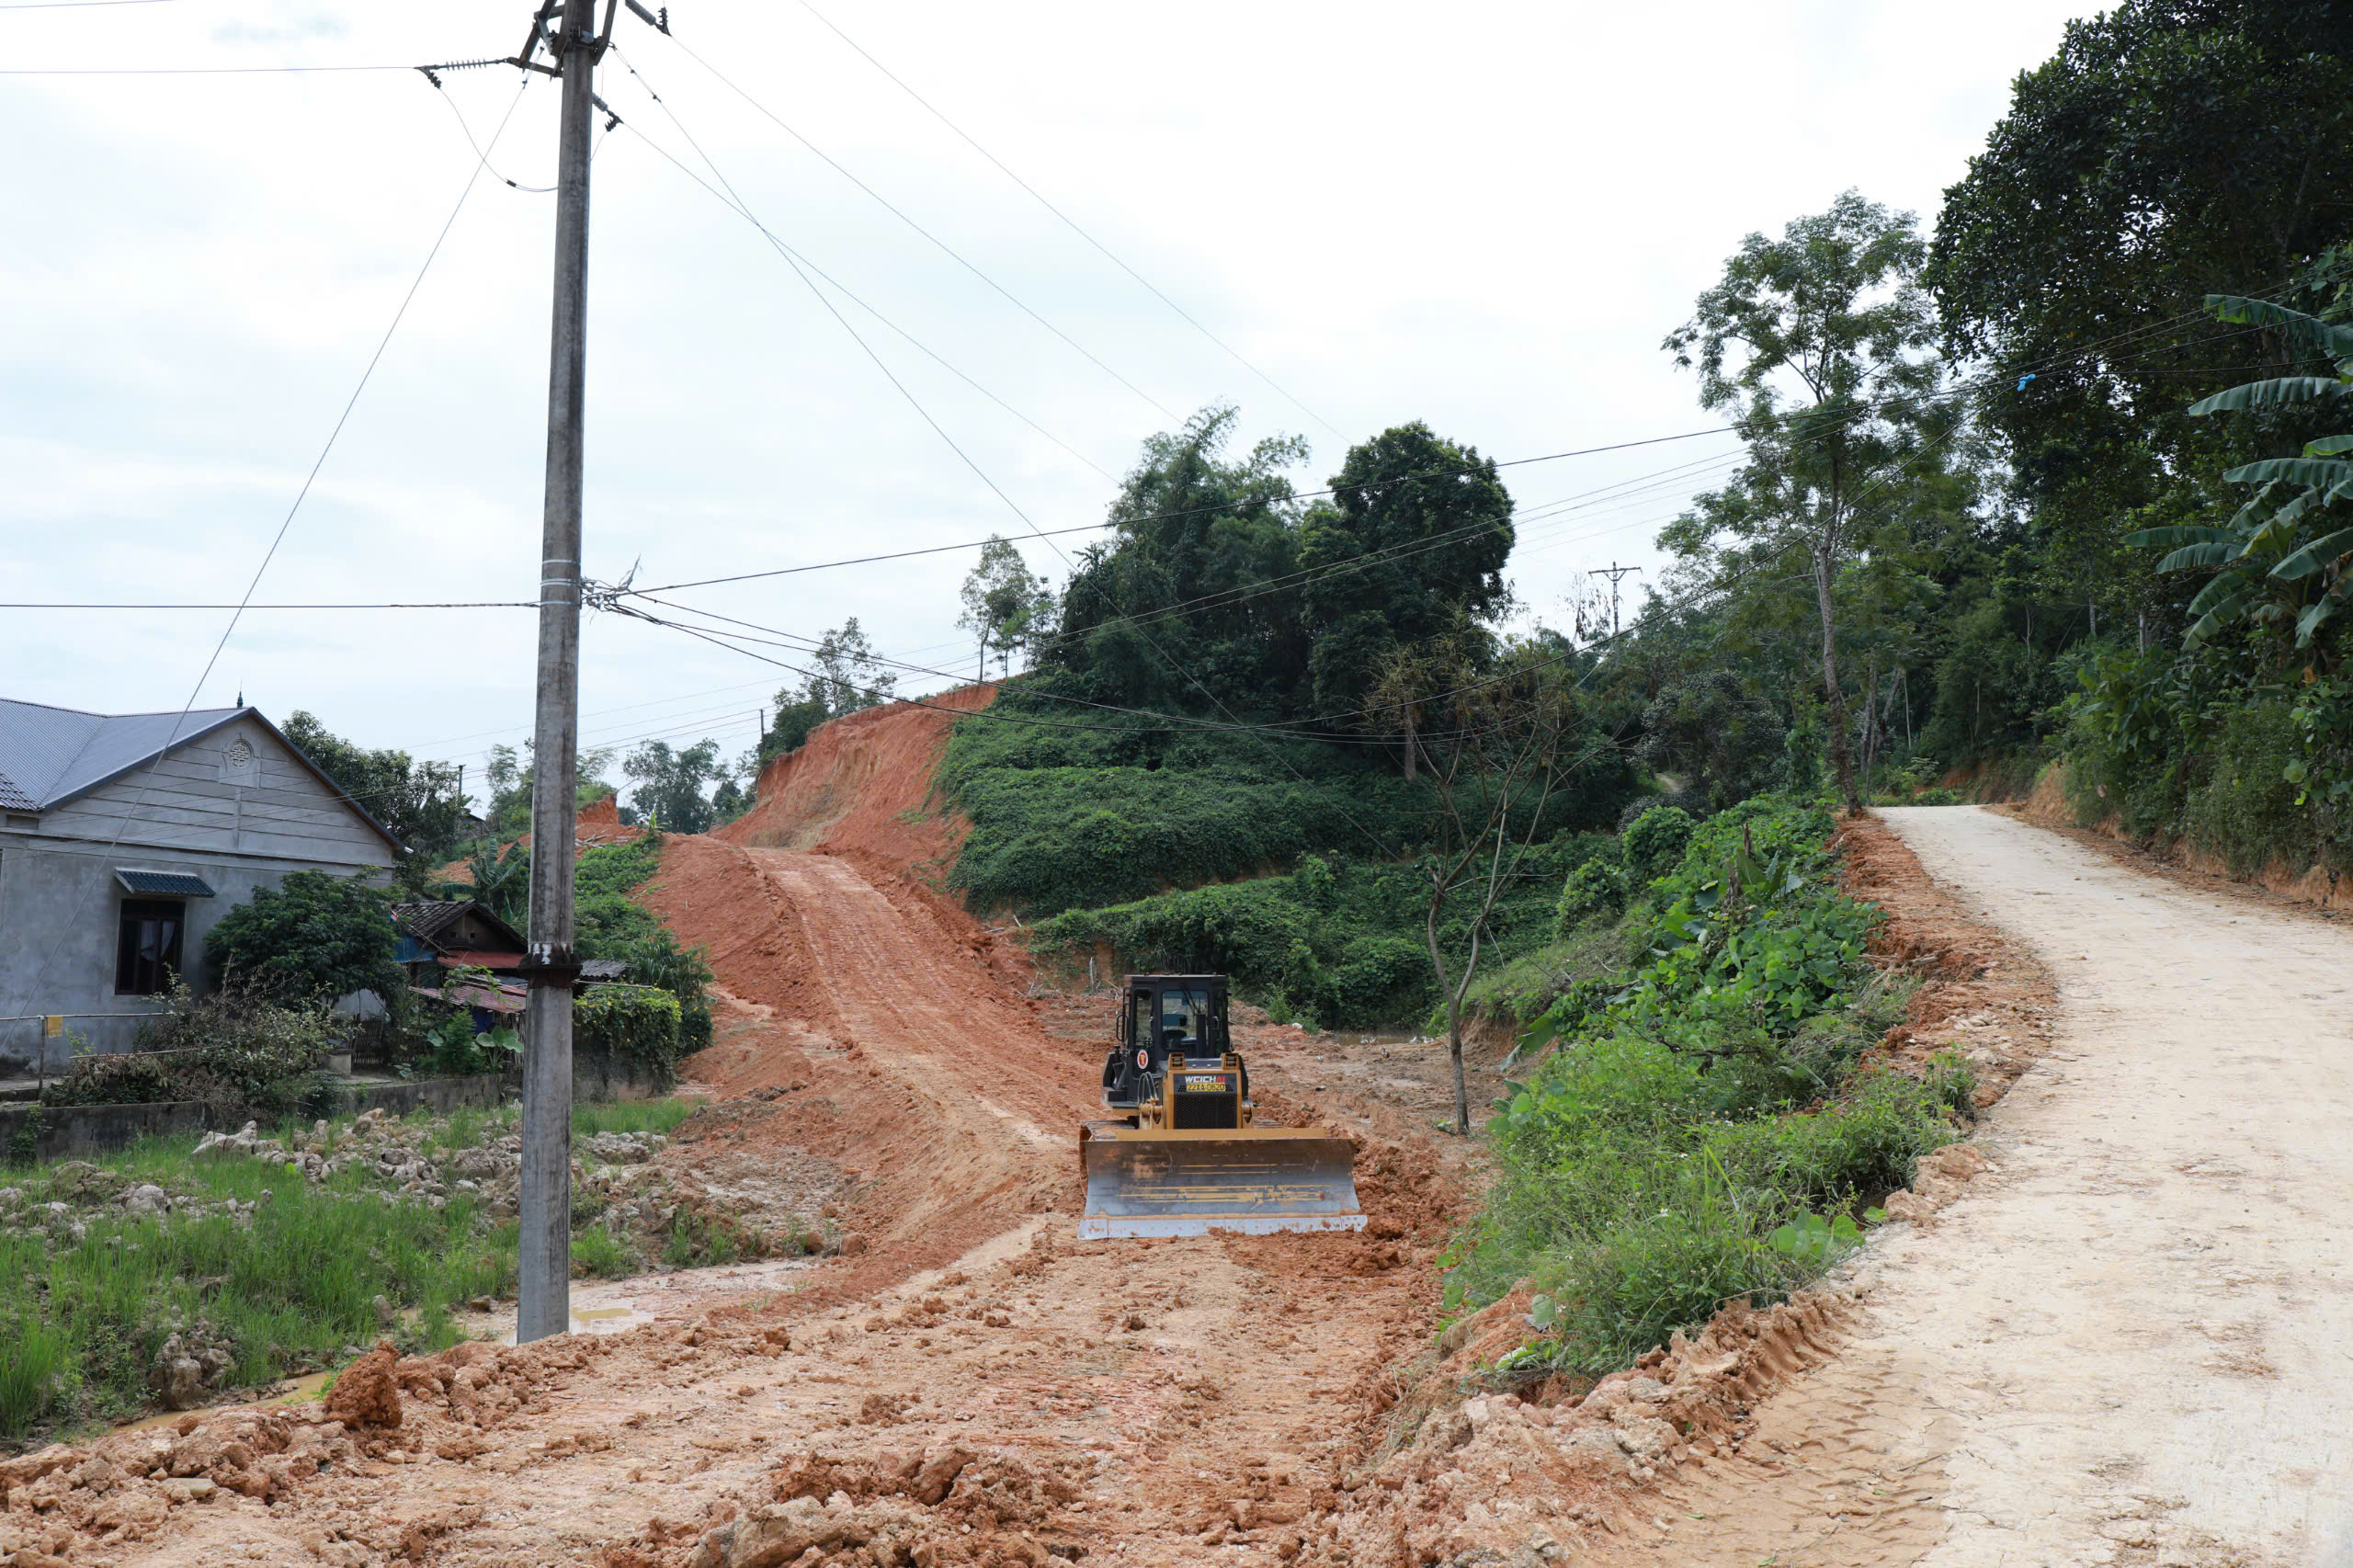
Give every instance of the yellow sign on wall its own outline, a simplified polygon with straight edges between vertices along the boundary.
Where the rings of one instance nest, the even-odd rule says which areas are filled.
[[[43,1032],[46,1037],[54,1038],[62,1036],[63,1032],[64,1017],[61,1015],[51,1015],[43,1017]]]

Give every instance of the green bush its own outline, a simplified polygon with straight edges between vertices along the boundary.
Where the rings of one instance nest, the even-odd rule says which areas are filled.
[[[2275,862],[2290,869],[2353,870],[2353,681],[2319,675],[2287,685],[2208,648],[2203,656],[2097,651],[2079,661],[2077,692],[2064,705],[2065,785],[2071,808],[2085,825],[2109,820],[2139,841],[2181,840],[2222,860],[2235,875],[2250,875]]]
[[[1878,978],[1861,956],[1874,912],[1842,896],[1828,879],[1830,815],[1813,801],[1760,796],[1689,830],[1681,857],[1619,921],[1534,956],[1567,983],[1528,1038],[1552,1051],[1497,1108],[1487,1129],[1496,1173],[1483,1212],[1458,1236],[1449,1256],[1448,1303],[1461,1310],[1495,1299],[1525,1277],[1540,1290],[1536,1337],[1512,1358],[1513,1377],[1557,1369],[1603,1374],[1709,1315],[1733,1295],[1773,1301],[1828,1267],[1855,1236],[1854,1216],[1913,1176],[1919,1155],[1951,1139],[1952,1083],[1857,1071],[1855,1062],[1903,1014],[1907,986]]]
[[[1565,880],[1556,909],[1555,939],[1563,939],[1579,927],[1598,918],[1612,917],[1622,913],[1631,891],[1631,881],[1622,865],[1614,859],[1597,855],[1581,865]]]
[[[1644,885],[1670,870],[1682,859],[1695,825],[1691,814],[1676,806],[1654,806],[1643,812],[1627,827],[1622,839],[1623,863],[1634,885]]]
[[[389,893],[360,880],[305,870],[288,873],[278,888],[257,888],[249,902],[226,912],[207,934],[205,954],[224,985],[291,1003],[327,1002],[356,992],[369,991],[388,1000],[404,987],[406,976],[395,960],[398,938],[392,922]]]
[[[604,983],[579,992],[573,1006],[575,1049],[606,1053],[647,1068],[665,1087],[673,1079],[681,1047],[680,1028],[681,1010],[677,998],[665,991],[643,985]]]
[[[659,869],[660,836],[651,834],[632,842],[593,848],[580,856],[576,874],[575,950],[583,959],[615,959],[628,962],[631,983],[666,990],[677,999],[679,1010],[679,1055],[692,1054],[710,1044],[712,1025],[707,990],[715,977],[701,949],[681,949],[673,933],[630,895]]]
[[[52,1106],[202,1100],[222,1118],[273,1117],[322,1107],[326,1090],[323,1074],[326,1054],[341,1047],[347,1022],[330,1014],[322,1001],[286,1006],[256,991],[232,988],[199,999],[176,982],[160,1015],[138,1029],[131,1053],[78,1053],[66,1074],[45,1090],[42,1102]]]
[[[1140,971],[1228,973],[1244,994],[1321,1028],[1361,1028],[1421,1022],[1438,1001],[1422,924],[1427,881],[1420,863],[1389,864],[1333,855],[1308,857],[1292,873],[1171,892],[1109,907],[1065,911],[1032,929],[1032,945],[1041,956],[1078,965],[1101,944]],[[1568,868],[1608,853],[1614,842],[1597,834],[1565,833],[1533,850],[1490,919],[1481,965],[1489,974],[1551,939],[1560,884]],[[1457,962],[1468,949],[1470,934],[1458,911],[1438,930],[1441,948]]]
[[[41,1104],[56,1107],[167,1103],[187,1096],[169,1059],[135,1052],[100,1052],[83,1051],[75,1053],[63,1074],[49,1082],[41,1093]]]
[[[1290,869],[1305,857],[1415,854],[1426,848],[1436,824],[1435,799],[1427,779],[1406,783],[1390,758],[1372,748],[1245,738],[1095,712],[1086,731],[975,721],[955,726],[935,777],[938,790],[971,824],[947,882],[973,908],[1043,917],[1072,909],[1133,903],[1157,894]],[[1616,752],[1606,752],[1545,803],[1539,836],[1606,828],[1635,790],[1634,771]],[[1050,672],[1008,683],[986,712],[1066,722],[1072,710],[1042,694],[1073,688],[1069,674]]]

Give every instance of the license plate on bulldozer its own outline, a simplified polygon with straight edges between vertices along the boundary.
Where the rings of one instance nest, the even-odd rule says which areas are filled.
[[[1202,1075],[1199,1076],[1186,1076],[1179,1081],[1183,1092],[1232,1093],[1233,1088],[1231,1077],[1221,1075]]]

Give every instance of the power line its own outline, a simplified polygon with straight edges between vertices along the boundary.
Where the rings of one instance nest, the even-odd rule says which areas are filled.
[[[408,72],[418,67],[404,64],[324,64],[302,65],[142,68],[0,68],[0,76],[137,76]]]
[[[1199,333],[1262,381],[1337,437],[1346,439],[1343,432],[1218,335],[1086,230],[937,108],[807,0],[800,3],[835,35],[1060,221]]]
[[[278,611],[310,610],[437,610],[490,608],[537,608],[536,601],[365,602],[246,603],[21,601],[0,603],[0,609],[120,610],[205,610]]]
[[[870,316],[994,403],[1108,481],[1116,477],[1074,446],[1007,402],[886,316],[881,311],[774,233],[730,187],[724,191],[703,178],[632,122],[628,126],[647,146],[759,232],[786,261],[806,268],[867,312]],[[665,101],[624,55],[620,62],[649,97],[677,125],[677,120]],[[711,162],[698,144],[696,150],[709,166]]]
[[[1120,384],[1171,420],[1179,420],[1179,415],[1132,382],[957,251],[809,140],[703,58],[689,46],[673,37],[673,43],[704,70],[879,204]]]

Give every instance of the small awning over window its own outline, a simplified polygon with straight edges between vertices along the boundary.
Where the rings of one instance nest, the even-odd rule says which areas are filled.
[[[129,892],[143,896],[196,898],[208,898],[215,896],[214,889],[198,876],[140,869],[117,868],[116,874],[119,883]]]

